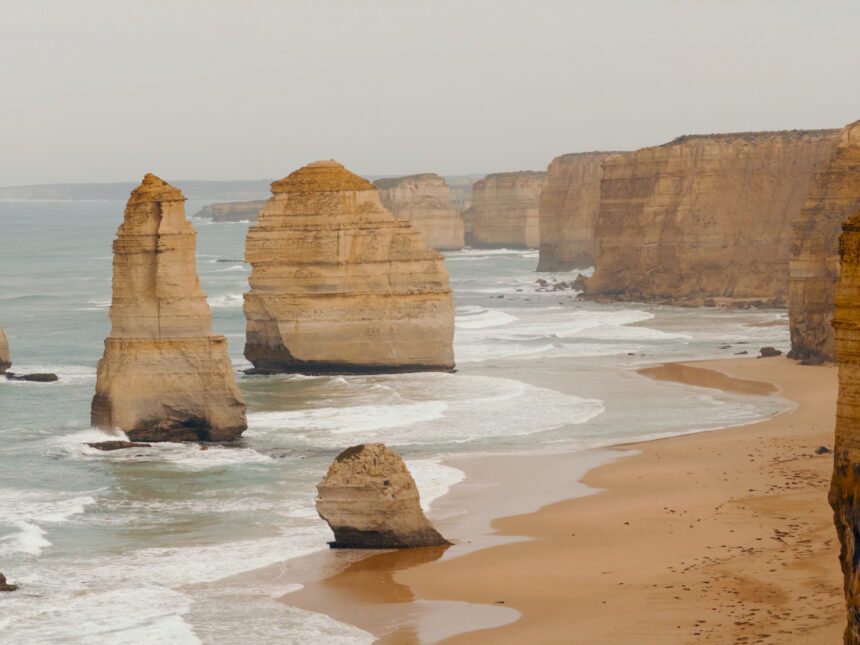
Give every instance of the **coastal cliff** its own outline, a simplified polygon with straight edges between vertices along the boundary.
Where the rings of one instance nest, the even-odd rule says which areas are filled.
[[[262,201],[234,202],[216,203],[205,206],[195,213],[193,217],[204,219],[210,219],[216,222],[240,222],[245,221],[252,222],[256,222],[260,211],[266,202]]]
[[[258,223],[249,228],[246,244],[246,261],[251,264],[250,291],[245,294],[246,336],[245,355],[258,370],[289,372],[372,372],[442,370],[453,369],[454,308],[448,276],[441,254],[427,246],[409,222],[394,217],[382,205],[375,186],[333,161],[321,161],[305,166],[271,185],[273,195],[261,212]]]
[[[195,259],[196,233],[184,213],[184,197],[180,191],[150,173],[131,194],[113,246],[113,292],[110,310],[111,330],[105,341],[104,357],[98,363],[96,390],[91,409],[91,422],[94,427],[123,430],[132,441],[225,441],[237,438],[246,428],[245,405],[236,384],[225,337],[211,334],[211,312],[198,280]]]
[[[4,374],[8,368],[12,365],[10,357],[10,354],[8,342],[4,329],[0,326],[0,374]]]
[[[832,328],[834,293],[839,270],[839,253],[838,242],[843,222],[860,207],[860,120],[843,128],[834,155],[824,168],[816,174],[810,193],[799,219],[794,225],[789,271],[789,315],[792,347],[789,357],[810,361],[834,361],[834,337]]]
[[[458,250],[464,247],[464,231],[462,219],[452,205],[450,191],[444,179],[438,175],[430,173],[393,178],[380,179],[373,182],[378,190],[383,206],[396,217],[409,221],[419,233],[426,244],[437,250]]]
[[[815,172],[830,158],[839,130],[819,130],[682,136],[666,144],[614,156],[604,161],[598,222],[594,232],[599,244],[595,272],[585,283],[585,296],[630,300],[655,300],[696,304],[713,299],[715,304],[751,302],[783,307],[787,301],[791,225],[799,216]]]
[[[834,512],[834,520],[841,546],[840,560],[843,573],[848,619],[843,642],[853,645],[860,643],[860,546],[857,539],[860,534],[860,213],[856,213],[845,222],[840,244],[840,276],[835,292],[835,312],[834,316],[835,350],[839,373],[839,389],[837,406],[833,471],[829,499]]]
[[[540,247],[538,271],[566,271],[594,266],[597,249],[597,244],[594,233],[600,202],[600,185],[603,173],[602,166],[604,160],[617,153],[605,152],[568,153],[556,158],[548,166],[546,183],[540,195],[539,208]]]
[[[546,172],[522,171],[516,172],[491,174],[476,182],[472,188],[470,207],[463,215],[467,231],[467,244],[477,247],[491,248],[495,247],[538,248],[540,241],[540,227],[538,205],[541,192],[546,181]]]

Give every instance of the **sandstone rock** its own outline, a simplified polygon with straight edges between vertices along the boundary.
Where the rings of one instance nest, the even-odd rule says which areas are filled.
[[[468,231],[467,244],[477,247],[538,248],[540,241],[540,226],[538,204],[541,192],[546,181],[546,172],[522,171],[489,175],[473,184],[470,207],[463,215]]]
[[[454,369],[453,342],[454,308],[448,277],[441,254],[427,247],[408,221],[397,219],[385,210],[373,185],[332,160],[312,163],[271,184],[273,195],[260,214],[259,223],[249,228],[245,259],[251,264],[250,291],[244,296],[247,331],[245,355],[258,370],[292,372],[386,372]]]
[[[0,326],[0,374],[5,373],[8,368],[12,366],[8,342],[4,329]]]
[[[792,348],[789,356],[806,361],[834,361],[834,339],[832,326],[834,293],[838,272],[838,241],[843,222],[860,207],[860,120],[843,128],[834,153],[830,160],[816,176],[800,217],[793,226],[793,240],[789,265],[789,313]]]
[[[229,202],[212,204],[205,206],[195,213],[193,217],[205,219],[210,219],[216,222],[240,222],[245,221],[256,222],[260,211],[266,202],[264,201],[248,201],[246,202]]]
[[[6,578],[4,574],[0,573],[0,592],[10,592],[15,591],[18,589],[17,585],[8,584]]]
[[[59,380],[57,375],[52,373],[42,373],[18,374],[11,372],[6,372],[5,376],[7,380],[37,382],[55,382]]]
[[[234,440],[246,429],[245,408],[227,352],[226,338],[211,333],[211,313],[197,276],[195,260],[196,233],[184,213],[184,198],[179,190],[149,173],[131,195],[113,247],[113,296],[110,310],[111,330],[105,341],[105,353],[98,365],[96,390],[91,409],[92,426],[125,431],[131,441]]]
[[[444,179],[438,175],[430,173],[378,180],[373,183],[379,191],[381,201],[385,208],[398,218],[408,220],[419,233],[426,244],[437,250],[458,250],[464,247],[463,221],[452,205],[449,189]]]
[[[617,153],[605,152],[568,153],[554,159],[548,167],[546,184],[541,192],[539,204],[540,248],[538,271],[566,271],[594,266],[597,244],[594,234],[600,202],[600,185],[603,174],[602,167],[603,161]]]
[[[333,548],[398,548],[436,546],[449,544],[432,526],[425,516],[420,506],[419,493],[413,479],[401,457],[382,443],[353,446],[345,450],[336,457],[323,480],[317,485],[318,495],[316,503],[318,513],[329,525],[336,538],[329,544]]]
[[[604,161],[600,209],[595,234],[599,242],[595,273],[586,282],[586,296],[603,295],[617,299],[657,301],[666,299],[693,304],[715,297],[721,305],[732,305],[747,300],[761,301],[762,305],[783,306],[787,297],[791,224],[798,218],[814,173],[829,159],[839,131],[827,130],[728,134],[681,137],[667,144],[613,156]]]
[[[782,355],[782,351],[770,346],[760,348],[760,358],[776,357]]]
[[[840,275],[836,289],[834,323],[836,357],[839,371],[839,390],[837,404],[834,455],[834,467],[828,499],[834,511],[834,520],[841,545],[840,560],[843,573],[848,618],[844,643],[860,644],[860,543],[857,538],[860,534],[860,211],[846,221],[840,243]]]

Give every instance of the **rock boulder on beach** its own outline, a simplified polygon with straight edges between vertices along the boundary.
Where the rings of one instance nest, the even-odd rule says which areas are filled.
[[[113,247],[113,296],[110,310],[111,330],[105,341],[104,357],[98,363],[96,391],[91,408],[91,422],[94,427],[123,430],[131,441],[227,441],[235,439],[246,429],[245,405],[238,389],[225,338],[212,333],[210,310],[197,278],[195,255],[196,233],[184,214],[184,197],[178,189],[149,173],[131,195]]]
[[[402,458],[382,443],[353,446],[345,450],[336,457],[323,480],[317,485],[318,495],[316,504],[319,515],[328,523],[336,538],[329,544],[333,548],[352,548],[375,549],[439,546],[450,544],[432,526],[421,509],[418,489]]]

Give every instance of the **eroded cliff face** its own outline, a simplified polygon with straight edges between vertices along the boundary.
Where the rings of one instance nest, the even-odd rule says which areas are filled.
[[[256,222],[260,211],[266,202],[264,201],[249,201],[245,202],[228,202],[211,204],[203,207],[193,217],[205,219],[211,219],[216,222],[240,222],[245,221],[252,222]]]
[[[420,174],[395,178],[380,179],[374,182],[384,207],[396,217],[409,221],[419,233],[426,244],[437,250],[458,250],[464,247],[464,232],[462,219],[451,203],[450,191],[444,179],[437,174]]]
[[[838,240],[843,222],[860,207],[860,120],[843,128],[833,157],[815,176],[811,190],[799,219],[794,225],[789,271],[789,313],[792,347],[790,357],[816,362],[834,360],[834,337],[832,328],[834,293],[839,270]]]
[[[382,205],[375,186],[332,160],[313,163],[272,184],[273,195],[261,212],[259,222],[248,230],[245,259],[251,264],[250,291],[244,296],[247,331],[245,354],[258,370],[292,372],[367,372],[443,370],[453,369],[454,308],[448,277],[441,254],[427,246],[409,222],[394,217]]]
[[[698,303],[712,298],[717,305],[749,301],[781,306],[787,305],[789,252],[791,245],[791,224],[798,218],[815,172],[830,158],[839,130],[746,133],[681,137],[667,144],[613,156],[604,161],[599,215],[595,233],[598,243],[595,274],[585,282],[586,295],[632,300],[660,300]]]
[[[834,468],[828,499],[834,511],[834,519],[841,546],[840,559],[843,574],[848,618],[844,642],[853,645],[860,643],[860,529],[860,213],[856,213],[845,222],[840,244],[840,276],[835,292],[835,313],[834,317],[835,349],[839,373],[839,384],[834,453]]]
[[[11,362],[8,341],[4,329],[0,326],[0,374],[4,374],[9,367],[11,367]]]
[[[110,309],[111,331],[105,342],[105,353],[98,365],[96,390],[91,409],[92,426],[124,431],[132,441],[235,440],[246,428],[245,405],[237,387],[224,336],[212,335],[210,310],[199,284],[195,261],[196,233],[184,213],[184,197],[179,190],[149,173],[131,195],[113,245],[113,295]]]
[[[538,271],[565,271],[590,267],[594,265],[597,249],[597,244],[594,234],[600,202],[600,185],[603,174],[602,167],[603,161],[617,153],[606,152],[569,153],[553,159],[548,168],[546,184],[541,192],[539,204],[540,249]]]
[[[316,505],[319,514],[329,525],[336,538],[329,544],[333,548],[367,548],[372,549],[438,546],[450,544],[432,526],[421,509],[418,489],[401,456],[380,443],[353,446],[340,453],[331,464],[325,477],[317,486],[318,494]]]
[[[518,172],[491,174],[473,184],[470,207],[463,215],[467,230],[467,244],[477,247],[539,248],[540,240],[540,225],[538,203],[546,178],[546,172],[522,171]]]

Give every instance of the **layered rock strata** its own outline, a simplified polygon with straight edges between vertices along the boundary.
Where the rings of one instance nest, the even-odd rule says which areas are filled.
[[[4,374],[8,368],[12,366],[8,342],[4,329],[0,327],[0,374]]]
[[[486,248],[538,248],[540,243],[539,197],[546,181],[546,172],[523,171],[517,172],[491,174],[473,184],[470,207],[463,215],[468,234],[466,243],[472,246]]]
[[[104,356],[98,363],[96,391],[91,408],[91,422],[94,427],[123,430],[131,441],[178,441],[189,440],[226,441],[235,439],[246,429],[245,406],[227,352],[226,338],[211,333],[211,312],[199,284],[195,263],[196,233],[184,213],[184,197],[179,190],[148,173],[140,186],[132,192],[113,246],[113,293],[110,314],[112,328],[105,342]]]
[[[712,298],[719,305],[746,301],[780,307],[787,303],[789,253],[791,245],[791,224],[798,218],[815,172],[829,159],[839,132],[835,130],[820,130],[683,136],[667,144],[613,156],[604,161],[599,212],[595,233],[598,243],[595,273],[585,283],[586,295],[631,300],[657,300],[697,304]]]
[[[216,203],[205,206],[195,213],[194,218],[210,219],[216,222],[256,222],[260,211],[266,202],[263,200],[259,201],[235,202]]]
[[[603,173],[602,168],[603,161],[617,153],[605,152],[568,153],[556,158],[550,163],[547,172],[547,181],[540,195],[539,206],[540,249],[538,271],[566,271],[594,266],[597,249],[597,242],[594,234],[600,202],[600,185]]]
[[[332,160],[313,163],[272,184],[273,195],[261,212],[259,222],[249,229],[246,245],[246,260],[252,267],[244,308],[247,324],[245,354],[258,370],[292,372],[386,372],[454,369],[453,342],[454,308],[448,277],[441,254],[427,246],[409,222],[392,216],[382,205],[375,186]]]
[[[319,516],[328,523],[334,534],[334,541],[329,543],[332,548],[353,548],[376,549],[438,546],[450,544],[432,526],[421,509],[418,489],[402,458],[382,443],[359,445],[346,449],[335,458],[323,480],[317,486],[318,494],[316,505]]]
[[[860,207],[860,120],[843,129],[832,157],[823,169],[815,175],[810,193],[799,219],[794,225],[789,271],[789,314],[792,346],[791,357],[814,362],[834,360],[834,338],[832,326],[834,293],[839,270],[839,257],[838,242],[843,222]]]
[[[839,387],[835,436],[834,467],[828,499],[834,511],[834,519],[841,546],[840,560],[843,573],[848,619],[844,640],[846,644],[860,644],[860,537],[860,211],[845,222],[840,244],[840,276],[835,292],[835,312],[833,325],[835,334],[835,350],[839,373]]]
[[[394,178],[378,179],[373,183],[379,191],[381,201],[385,208],[396,217],[409,221],[429,246],[439,251],[463,249],[464,243],[463,221],[457,211],[453,208],[449,189],[444,179],[437,174],[421,174]]]

